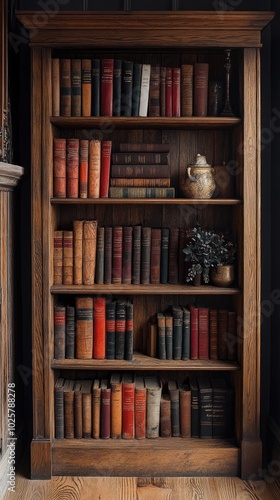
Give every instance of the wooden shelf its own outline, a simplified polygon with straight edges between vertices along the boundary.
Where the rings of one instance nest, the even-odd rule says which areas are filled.
[[[79,198],[51,198],[51,204],[56,205],[68,205],[74,204],[85,205],[89,204],[98,205],[110,205],[125,204],[129,205],[140,204],[146,205],[149,204],[153,204],[178,205],[209,205],[213,206],[230,205],[240,205],[243,201],[240,199],[185,199],[187,198],[161,199],[150,198],[148,199],[144,198],[140,199],[127,199],[105,198],[98,198],[94,199],[88,198],[83,199]]]
[[[137,295],[148,295],[152,294],[163,295],[211,295],[237,295],[241,293],[241,289],[233,287],[226,288],[208,285],[201,286],[185,285],[173,285],[169,284],[151,285],[136,285],[114,284],[110,284],[106,285],[102,284],[97,284],[95,285],[55,285],[51,286],[50,290],[52,294],[99,294]]]

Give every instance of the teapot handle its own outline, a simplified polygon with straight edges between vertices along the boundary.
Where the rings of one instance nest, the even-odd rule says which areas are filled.
[[[190,172],[191,172],[191,167],[187,167],[187,171],[188,177],[192,182],[197,182],[197,181],[196,177],[192,176]]]

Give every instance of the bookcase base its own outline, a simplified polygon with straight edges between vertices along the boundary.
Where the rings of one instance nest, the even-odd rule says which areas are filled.
[[[31,479],[50,479],[52,475],[52,463],[51,444],[50,440],[42,439],[34,439],[31,443]]]

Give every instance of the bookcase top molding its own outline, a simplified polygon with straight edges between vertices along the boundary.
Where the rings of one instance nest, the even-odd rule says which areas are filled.
[[[111,46],[116,47],[139,48],[152,47],[156,48],[189,47],[261,47],[261,32],[274,17],[274,13],[270,11],[239,11],[235,12],[223,11],[183,11],[179,12],[167,11],[156,12],[130,11],[115,12],[103,11],[94,12],[78,11],[51,12],[45,11],[17,11],[17,19],[29,30],[30,46],[37,47],[69,47],[102,48]]]

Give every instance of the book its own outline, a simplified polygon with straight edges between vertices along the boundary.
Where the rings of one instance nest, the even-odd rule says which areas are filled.
[[[104,284],[110,284],[112,280],[112,251],[113,231],[112,227],[105,227],[104,244]]]
[[[137,143],[120,143],[119,146],[119,151],[122,152],[169,152],[170,146],[167,142],[166,144],[160,143],[149,143],[139,142]]]
[[[121,89],[121,115],[126,117],[132,116],[132,99],[133,77],[133,62],[131,61],[123,60],[122,63]]]
[[[160,116],[166,116],[166,68],[165,66],[161,66],[160,69]]]
[[[157,328],[158,336],[157,340],[158,352],[158,358],[161,359],[167,359],[166,348],[166,331],[165,324],[166,320],[165,316],[162,312],[158,312],[156,316],[157,318]]]
[[[150,376],[145,378],[145,385],[147,392],[146,398],[147,398],[146,404],[147,408],[146,415],[147,422],[146,427],[146,437],[150,439],[159,438],[160,410],[160,406],[162,390],[162,384],[160,379],[156,376]]]
[[[100,428],[101,406],[101,391],[100,380],[96,378],[93,382],[92,389],[92,437],[97,440],[100,436]]]
[[[83,436],[83,417],[82,396],[81,388],[82,384],[81,381],[75,381],[74,388],[74,435],[75,439],[81,439]]]
[[[128,301],[125,305],[126,309],[126,319],[125,336],[124,357],[125,360],[132,361],[133,357],[133,335],[134,331],[133,324],[133,303],[132,301]]]
[[[116,301],[107,299],[106,304],[106,314],[105,327],[106,333],[105,331],[106,339],[106,359],[111,359],[109,360],[115,359],[115,346],[116,324]]]
[[[212,438],[212,402],[213,390],[210,381],[208,377],[198,377],[199,399],[199,438]]]
[[[87,198],[88,196],[88,184],[89,162],[89,140],[80,139],[79,166],[79,194],[80,198]]]
[[[141,259],[141,237],[142,229],[141,225],[136,225],[134,226],[133,227],[132,248],[132,284],[140,284]]]
[[[149,321],[148,323],[148,327],[146,343],[146,354],[151,357],[156,357],[158,352],[157,343],[158,332],[157,331],[157,323],[153,322],[154,321]]]
[[[66,139],[54,138],[53,141],[53,196],[56,198],[66,198]]]
[[[101,87],[100,108],[101,116],[113,116],[113,81],[114,63],[114,59],[110,58],[101,58],[101,64],[100,73]]]
[[[120,373],[113,372],[110,377],[111,395],[111,439],[120,439],[122,436],[122,382]]]
[[[52,116],[60,116],[60,59],[58,58],[52,58],[52,100],[51,98],[52,104]]]
[[[65,117],[71,117],[71,59],[67,58],[61,58],[60,61],[60,116]]]
[[[169,237],[170,233],[169,228],[162,228],[161,250],[161,254],[160,273],[160,281],[163,285],[168,283],[168,271],[169,249]]]
[[[133,439],[135,436],[135,383],[133,379],[133,375],[130,373],[124,373],[122,376],[122,439]]]
[[[100,87],[100,59],[94,58],[92,60],[92,95],[91,112],[92,116],[100,116],[100,95],[101,91]]]
[[[159,284],[160,282],[160,273],[161,251],[161,228],[152,228],[151,231],[151,244],[150,267],[150,283],[153,284]]]
[[[176,67],[172,68],[172,116],[176,117],[180,117],[181,115],[181,68],[179,67]]]
[[[170,178],[123,178],[119,177],[121,178],[111,178],[110,181],[110,186],[113,187],[170,187]]]
[[[228,326],[227,347],[227,359],[230,360],[237,360],[237,316],[235,311],[229,311],[228,314]]]
[[[209,309],[202,307],[198,307],[198,358],[204,360],[209,360]]]
[[[81,73],[81,59],[71,59],[71,116],[77,117],[81,117],[82,92]]]
[[[74,388],[75,380],[65,380],[63,387],[64,409],[64,437],[67,439],[73,439],[75,434],[74,431]]]
[[[115,59],[114,61],[113,82],[113,116],[121,116],[121,96],[122,90],[121,86],[122,80],[122,60],[120,59]]]
[[[66,194],[67,198],[78,198],[79,194],[79,140],[74,138],[66,139]]]
[[[132,96],[132,116],[139,116],[140,95],[141,83],[142,68],[142,64],[136,63],[134,63],[133,70],[133,75]]]
[[[131,284],[132,280],[132,251],[133,239],[132,241],[133,235],[133,226],[124,226],[123,228],[122,263],[122,284]]]
[[[73,283],[73,231],[63,231],[63,284],[66,285],[72,285]]]
[[[135,439],[145,439],[146,435],[146,405],[147,401],[146,394],[146,390],[144,378],[139,376],[135,376]]]
[[[223,360],[227,360],[228,356],[227,351],[228,347],[228,310],[224,309],[219,309],[218,312],[218,359]]]
[[[212,420],[213,430],[212,434],[213,438],[227,438],[227,395],[228,391],[226,382],[224,378],[211,378],[210,380],[213,391],[212,392],[213,401],[212,402]]]
[[[218,360],[218,313],[217,309],[211,309],[210,307],[209,314],[209,358],[212,360]]]
[[[91,116],[91,108],[92,86],[92,68],[91,59],[82,59],[81,64],[81,86],[82,94],[81,111],[81,115],[85,117]]]
[[[65,353],[66,319],[66,308],[64,304],[57,303],[54,307],[54,359],[65,359]]]
[[[82,404],[82,434],[83,438],[87,439],[91,438],[92,434],[92,380],[84,380],[81,382]]]
[[[83,226],[83,285],[89,285],[94,284],[95,278],[96,256],[96,250],[97,228],[97,220],[85,220]]]
[[[173,305],[172,307],[173,323],[173,359],[182,359],[182,350],[183,330],[183,310],[181,306],[177,306]]]
[[[75,307],[71,305],[67,305],[66,308],[66,324],[65,335],[66,335],[65,342],[65,355],[66,359],[74,359],[75,357],[75,330],[76,332],[75,325]]]
[[[106,343],[106,331],[105,327],[106,305],[106,297],[94,297],[93,300],[93,359],[105,359]]]
[[[96,261],[95,280],[96,284],[103,284],[104,282],[104,264],[105,242],[105,228],[101,226],[98,226],[97,229],[96,257]]]
[[[126,307],[125,300],[117,300],[116,305],[116,310],[115,333],[115,359],[122,360],[124,359],[125,349],[125,345],[126,323]]]
[[[141,82],[140,91],[139,112],[139,116],[142,117],[147,117],[148,113],[148,109],[149,93],[150,83],[151,65],[149,64],[142,64]]]
[[[54,274],[53,281],[55,285],[58,284],[62,284],[63,282],[63,231],[57,230],[58,231],[54,231],[54,252],[53,256],[54,266]]]
[[[199,395],[197,379],[197,378],[193,376],[189,379],[191,394],[191,437],[198,438],[199,436]]]
[[[191,117],[193,114],[193,64],[183,64],[181,67],[181,116],[186,117]]]
[[[179,385],[179,400],[180,422],[180,433],[181,437],[191,437],[191,392],[189,382],[184,383]]]
[[[58,377],[55,383],[54,390],[54,396],[55,418],[55,439],[64,439],[64,387],[63,389],[64,383],[64,377]]]
[[[84,222],[81,220],[74,220],[73,223],[73,284],[78,285],[83,284],[83,228]]]
[[[156,65],[151,65],[150,78],[149,96],[148,105],[148,116],[153,117],[159,117],[160,115],[160,66]]]
[[[183,228],[179,228],[179,232],[178,253],[178,275],[179,283],[184,284],[186,284],[186,266],[185,255],[183,251],[186,246],[186,239],[187,241],[186,230]]]
[[[168,393],[162,393],[161,397],[160,406],[160,437],[171,437],[172,433],[171,426],[171,403],[170,394]]]
[[[165,116],[168,117],[172,117],[172,109],[173,91],[172,86],[173,88],[173,83],[172,68],[167,66],[166,71],[166,89],[165,93],[166,97],[165,108]]]
[[[182,306],[183,314],[183,321],[182,342],[182,360],[186,360],[190,359],[190,310],[186,307]]]
[[[175,198],[175,188],[169,187],[170,188],[161,187],[163,188],[155,187],[109,187],[109,197],[112,198],[171,198]]]
[[[89,162],[88,185],[88,198],[100,198],[100,188],[101,166],[101,141],[97,139],[96,140],[92,139],[89,144]]]
[[[103,439],[109,439],[111,435],[111,388],[108,379],[101,379],[100,387],[101,389],[100,415],[100,437]]]
[[[150,284],[150,272],[151,250],[151,227],[142,227],[141,242],[141,264],[140,268],[141,284],[145,285]]]
[[[123,249],[123,226],[113,226],[112,243],[112,284],[122,284],[122,271]]]
[[[119,164],[123,165],[132,164],[136,165],[141,164],[147,165],[154,164],[158,164],[162,165],[165,164],[169,164],[169,152],[118,152],[112,154],[112,164],[116,165]]]
[[[169,232],[169,237],[168,260],[168,283],[173,284],[178,284],[179,280],[179,228],[175,227],[170,227]],[[165,188],[168,189],[173,189],[171,188]]]
[[[202,63],[198,62],[194,63],[193,78],[193,112],[194,116],[198,116],[202,117],[207,116],[208,98],[208,85],[209,63]]]
[[[198,308],[193,304],[189,306],[190,312],[190,355],[191,359],[198,359]]]
[[[175,437],[179,437],[180,435],[180,418],[179,397],[179,389],[178,384],[176,380],[169,380],[167,384],[171,402],[171,424],[172,436]]]
[[[165,314],[165,333],[166,353],[166,359],[171,360],[169,359],[173,359],[173,318],[172,314],[166,313]]]
[[[100,198],[108,198],[109,185],[110,173],[111,159],[112,141],[108,140],[104,140],[102,141],[101,142],[101,153],[100,180]]]
[[[77,359],[92,359],[93,349],[93,297],[81,296],[76,296],[75,300],[76,314],[76,343],[75,350]]]
[[[122,178],[126,177],[131,178],[129,177],[136,178],[165,178],[170,179],[170,166],[166,164],[149,164],[151,165],[143,164],[126,164],[122,165],[118,164],[119,165],[111,165],[111,178]]]

